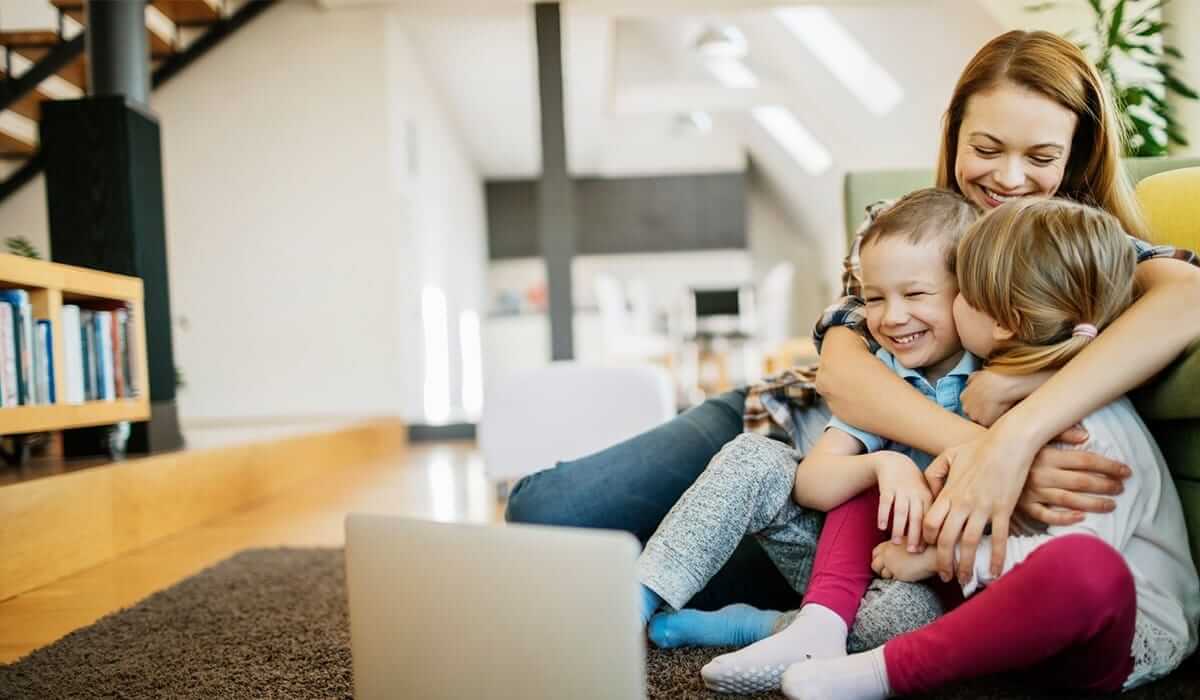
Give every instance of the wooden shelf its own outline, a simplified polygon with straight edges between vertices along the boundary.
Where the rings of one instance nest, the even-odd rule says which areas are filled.
[[[34,318],[51,320],[53,343],[52,353],[55,371],[55,395],[61,400],[55,404],[0,407],[0,436],[111,424],[123,421],[143,421],[149,419],[149,391],[142,279],[5,254],[0,254],[0,288],[23,288],[29,292]],[[125,302],[131,307],[134,323],[129,341],[135,349],[135,384],[141,393],[138,397],[70,404],[60,402],[66,396],[65,348],[60,309],[64,303],[74,303],[82,306],[113,301]]]
[[[149,415],[148,401],[141,397],[137,398],[87,402],[80,404],[61,404],[5,407],[0,408],[0,435],[47,431],[81,427],[112,424],[123,421],[145,421]]]

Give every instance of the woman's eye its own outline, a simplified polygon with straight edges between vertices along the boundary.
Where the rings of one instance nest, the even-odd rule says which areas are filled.
[[[998,153],[998,151],[993,149],[987,149],[978,147],[974,147],[974,149],[979,156],[987,158],[996,156]]]
[[[882,298],[876,297],[868,297],[864,300],[866,304],[875,304],[880,302]]]
[[[1040,166],[1045,166],[1053,163],[1056,159],[1055,157],[1041,156],[1032,156],[1030,159],[1031,161]]]

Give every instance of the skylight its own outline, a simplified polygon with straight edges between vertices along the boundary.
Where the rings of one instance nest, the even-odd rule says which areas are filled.
[[[756,87],[758,83],[757,76],[740,60],[736,58],[711,58],[704,61],[705,65],[718,81],[727,87],[743,89]]]
[[[801,166],[805,171],[814,176],[822,174],[832,165],[832,157],[828,150],[802,125],[791,110],[781,105],[767,105],[753,108],[752,113],[755,119]]]
[[[775,9],[774,14],[865,107],[876,115],[884,115],[896,107],[903,97],[903,90],[896,81],[837,20],[827,9],[816,7],[792,7]]]

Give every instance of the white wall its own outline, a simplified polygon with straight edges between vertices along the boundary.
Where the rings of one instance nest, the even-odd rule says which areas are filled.
[[[400,21],[383,8],[324,11],[305,3],[287,2],[270,9],[153,95],[152,108],[161,120],[175,358],[188,382],[177,398],[183,421],[235,417],[332,416],[398,413],[413,421],[422,420],[424,363],[420,313],[420,287],[434,283],[446,289],[451,317],[449,345],[452,382],[458,378],[457,313],[480,308],[486,243],[482,184],[427,80]],[[0,232],[21,230],[37,243],[45,240],[44,196],[40,179],[0,206]],[[462,409],[455,384],[449,405]]]

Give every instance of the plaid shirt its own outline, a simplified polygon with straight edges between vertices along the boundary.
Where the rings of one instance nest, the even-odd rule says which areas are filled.
[[[744,412],[744,430],[780,438],[785,437],[794,444],[796,432],[792,412],[811,405],[818,399],[815,387],[816,365],[790,369],[751,385],[748,389]],[[840,326],[850,328],[861,335],[873,354],[880,346],[867,330],[865,308],[861,295],[861,269],[859,255],[861,238],[866,229],[894,200],[876,202],[868,206],[864,221],[857,231],[849,253],[843,263],[843,296],[822,313],[813,331],[813,338],[818,351],[828,330]],[[1138,263],[1155,258],[1173,258],[1200,267],[1200,259],[1195,252],[1168,245],[1156,245],[1129,235],[1130,241],[1136,251]]]

